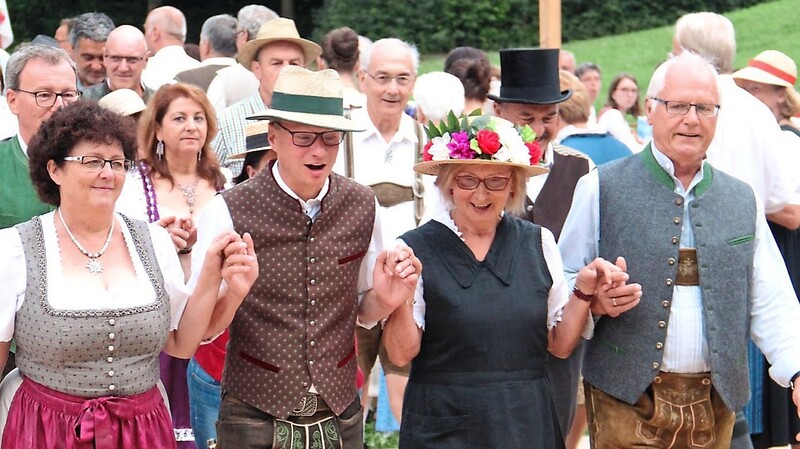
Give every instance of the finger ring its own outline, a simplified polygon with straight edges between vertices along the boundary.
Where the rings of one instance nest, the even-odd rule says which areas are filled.
[[[615,308],[617,305],[616,298],[613,298],[612,296],[612,303]]]

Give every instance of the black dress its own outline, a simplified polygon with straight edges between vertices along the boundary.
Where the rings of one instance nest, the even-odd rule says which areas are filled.
[[[468,247],[455,233],[439,222],[431,221],[401,237],[422,261],[426,327],[422,337],[420,352],[413,362],[404,400],[400,444],[401,449],[533,448],[548,449],[564,447],[545,374],[547,350],[547,298],[552,282],[542,251],[540,226],[506,215],[499,223],[494,241],[484,261],[477,261]]]

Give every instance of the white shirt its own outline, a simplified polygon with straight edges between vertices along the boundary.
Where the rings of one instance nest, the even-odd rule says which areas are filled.
[[[755,249],[752,278],[750,335],[772,365],[770,375],[778,384],[787,387],[792,376],[800,370],[800,308],[780,253],[771,236],[763,214],[758,213],[756,224]],[[702,372],[689,370],[710,368],[702,316],[702,298],[697,298],[691,290],[696,287],[675,287],[664,349],[663,369],[667,371],[686,372]],[[599,241],[599,178],[596,170],[582,177],[576,188],[571,209],[563,227],[559,245],[564,263],[566,277],[572,284],[579,269],[598,256]],[[693,197],[693,188],[702,176],[702,170],[693,180],[688,191],[684,191],[675,178],[672,162],[653,146],[653,153],[660,166],[677,182],[675,192],[685,197],[684,207],[687,208]],[[686,232],[693,238],[690,222],[684,218],[681,243]],[[649,300],[645,289],[642,301]],[[684,242],[691,245],[693,241]]]
[[[201,63],[195,59],[188,56],[182,46],[176,45],[171,45],[161,49],[154,55],[149,58],[146,66],[142,73],[141,79],[144,85],[155,91],[164,84],[168,84],[174,82],[174,78],[179,72],[200,67]]]
[[[227,107],[239,102],[253,95],[258,91],[259,85],[259,81],[252,72],[240,64],[235,64],[228,67],[223,68],[217,71],[217,76],[210,82],[207,92],[209,100],[216,111],[218,115]]]
[[[413,118],[403,113],[400,122],[399,128],[390,141],[386,141],[370,119],[366,107],[353,110],[351,118],[367,131],[352,133],[354,167],[353,180],[363,185],[369,186],[383,182],[388,182],[411,188],[415,182],[415,173],[412,168],[416,164],[418,141],[415,132],[416,123]],[[399,236],[408,231],[417,227],[414,202],[410,201],[388,207],[378,206],[383,228],[383,247],[390,247]],[[335,172],[345,176],[346,157],[343,145],[338,154],[334,167]],[[430,189],[426,189],[427,193],[424,202],[431,193]]]
[[[767,214],[780,211],[786,204],[800,204],[794,200],[798,185],[793,182],[791,171],[798,168],[789,164],[780,150],[780,128],[774,116],[764,104],[744,90],[737,86],[730,75],[719,75],[717,79],[721,106],[718,117],[715,135],[707,151],[707,159],[715,167],[749,184],[755,192],[758,202]]]
[[[49,303],[54,309],[69,310],[114,310],[150,304],[156,300],[156,294],[136,250],[129,230],[122,220],[115,216],[116,224],[122,231],[136,274],[136,280],[133,285],[113,286],[107,291],[86,290],[83,285],[64,276],[58,239],[55,229],[55,213],[51,212],[41,216],[47,265],[47,294]],[[16,313],[25,301],[27,278],[24,250],[16,227],[0,230],[0,246],[3,250],[0,259],[0,271],[4,288],[0,289],[0,341],[8,342],[13,337]],[[170,305],[170,330],[176,330],[191,292],[183,282],[184,274],[170,237],[163,228],[151,224],[149,228],[158,265],[162,273]],[[73,244],[69,240],[61,244]]]
[[[2,140],[13,136],[18,133],[19,130],[17,117],[9,109],[5,95],[0,95],[0,140]]]
[[[621,112],[613,107],[605,111],[598,119],[598,123],[604,127],[615,137],[621,141],[630,148],[632,152],[637,153],[643,149],[643,145],[637,141],[633,134],[629,124]]]
[[[542,227],[541,232],[543,255],[553,282],[548,294],[548,313],[547,324],[548,330],[556,326],[561,319],[564,308],[569,300],[571,288],[565,279],[561,257],[553,235],[548,229]],[[426,305],[424,299],[424,281],[425,271],[423,266],[423,271],[419,278],[415,293],[415,302],[413,306],[413,315],[417,326],[424,330],[425,326],[425,315]],[[461,233],[447,211],[441,211],[431,219],[444,225],[454,233],[461,238]],[[593,329],[593,321],[588,319],[583,333],[586,339],[591,336]]]

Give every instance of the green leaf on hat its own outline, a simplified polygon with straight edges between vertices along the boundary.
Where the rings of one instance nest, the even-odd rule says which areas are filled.
[[[440,137],[442,134],[433,121],[429,121],[427,126],[425,128],[426,133],[429,140],[432,140],[433,138]]]
[[[459,121],[458,119],[452,110],[450,110],[446,118],[448,129],[454,131],[459,129]]]
[[[520,129],[520,136],[521,136],[524,142],[531,142],[536,139],[536,134],[529,125],[526,125]]]

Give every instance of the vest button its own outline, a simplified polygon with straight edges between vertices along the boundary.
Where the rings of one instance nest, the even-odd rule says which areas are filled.
[[[315,341],[313,340],[312,339],[309,343],[309,344],[311,347],[315,347]]]
[[[674,203],[679,206],[681,206],[683,203],[683,198],[679,197],[675,199]]]
[[[304,381],[302,382],[302,386],[307,388],[308,386],[308,382]]]
[[[108,324],[112,326],[115,325],[115,319],[112,318],[108,320]]]
[[[312,257],[311,257],[309,261],[312,264],[316,263],[316,258]]]
[[[108,372],[108,376],[111,377],[115,376],[114,375],[114,371],[112,370],[111,370]]]
[[[663,345],[664,346],[662,342],[657,342],[655,346],[656,348],[656,349],[660,350],[663,349]]]
[[[653,362],[652,365],[652,369],[656,370],[660,368],[660,364],[657,362]]]
[[[671,240],[672,243],[674,244],[678,244],[679,242],[679,240],[677,236],[673,236]]]
[[[109,339],[111,339],[111,340],[115,339],[115,335],[113,332],[108,334]]]
[[[660,376],[656,376],[653,380],[654,385],[655,384],[659,384],[662,383],[662,378]]]
[[[311,327],[315,326],[316,322],[313,320],[312,319],[309,323]]]
[[[670,305],[670,301],[668,300],[664,300],[662,301],[662,305],[664,308],[668,308]]]
[[[309,226],[313,223],[312,222],[311,220],[307,220],[306,223],[307,226]]]
[[[665,284],[668,286],[672,286],[673,284],[673,280],[669,278],[667,280],[666,278]]]
[[[669,258],[668,260],[668,264],[670,265],[674,265],[676,261],[674,258]]]
[[[681,218],[676,216],[673,220],[674,224],[678,225],[679,224],[681,223]]]
[[[533,205],[527,205],[526,207],[526,211],[529,212],[533,211],[534,207]]]
[[[113,357],[108,357],[107,359],[108,363],[112,363],[113,361]]]
[[[707,386],[711,384],[711,379],[707,378],[703,378],[701,382],[702,384]]]
[[[316,300],[311,300],[310,303],[311,306],[315,306],[316,304]]]
[[[108,387],[109,392],[110,391],[114,391],[116,388],[114,384],[110,384]]]
[[[658,322],[658,327],[662,329],[666,328],[667,325],[665,321],[664,322],[663,320]]]
[[[312,286],[315,285],[316,285],[316,279],[311,279],[309,282]]]
[[[111,352],[115,351],[114,350],[114,346],[113,345],[109,345],[108,347],[108,351]]]
[[[308,363],[309,366],[313,366],[314,362],[313,360],[309,360]]]
[[[309,242],[314,243],[316,241],[315,237],[310,237],[309,240]]]

